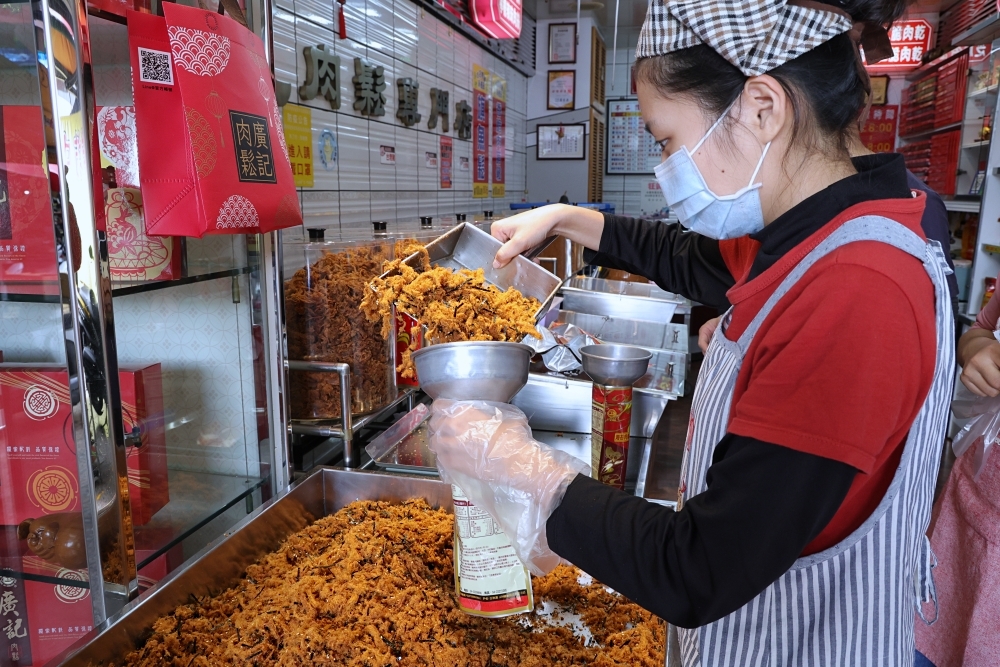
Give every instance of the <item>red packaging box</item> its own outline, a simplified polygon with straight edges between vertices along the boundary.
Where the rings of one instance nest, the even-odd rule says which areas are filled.
[[[116,282],[140,282],[179,279],[183,274],[183,247],[181,238],[147,235],[146,230],[143,200],[139,184],[138,155],[135,130],[135,110],[133,106],[98,107],[96,126],[100,153],[101,172],[104,184],[105,213],[109,251],[109,267],[112,280]]]
[[[15,293],[45,295],[59,295],[59,290],[49,180],[42,166],[42,157],[46,148],[42,126],[41,108],[37,106],[2,106],[0,110],[0,210],[0,293]]]
[[[124,427],[127,440],[126,458],[129,482],[129,492],[133,523],[139,526],[149,522],[155,513],[167,504],[169,497],[164,420],[164,410],[161,366],[157,363],[141,368],[130,368],[120,369],[119,374]]]
[[[27,635],[30,639],[32,663],[17,662],[18,667],[29,664],[39,666],[47,663],[93,629],[92,603],[89,589],[66,584],[54,584],[35,581],[24,581],[24,588],[27,601]],[[80,579],[85,579],[85,572]]]
[[[57,513],[80,512],[79,488],[67,372],[63,366],[42,364],[30,366],[3,363],[0,367],[0,415],[3,419],[0,436],[0,524],[17,526],[26,519]]]

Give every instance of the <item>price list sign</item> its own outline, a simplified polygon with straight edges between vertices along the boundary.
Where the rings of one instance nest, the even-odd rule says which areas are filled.
[[[661,152],[654,139],[646,130],[639,111],[639,106],[637,100],[613,100],[608,102],[608,142],[606,174],[652,174],[655,167],[662,161]]]
[[[898,105],[872,105],[869,110],[868,115],[860,134],[862,143],[871,151],[877,153],[894,152],[895,146],[899,109]]]

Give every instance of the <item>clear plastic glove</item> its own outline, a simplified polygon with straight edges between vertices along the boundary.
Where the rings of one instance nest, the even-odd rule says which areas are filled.
[[[589,475],[589,466],[575,457],[543,445],[532,438],[527,416],[513,405],[481,401],[459,401],[437,400],[432,404],[429,428],[429,447],[436,455],[438,469],[443,480],[457,485],[475,505],[485,510],[500,524],[522,562],[537,576],[545,575],[559,564],[561,558],[549,548],[546,533],[546,521],[562,500],[569,485],[578,473]]]
[[[981,473],[992,448],[1000,439],[1000,397],[983,397],[975,395],[964,385],[960,385],[952,403],[952,411],[957,419],[971,419],[954,437],[952,447],[957,458],[974,446],[973,461],[974,474],[977,479]]]

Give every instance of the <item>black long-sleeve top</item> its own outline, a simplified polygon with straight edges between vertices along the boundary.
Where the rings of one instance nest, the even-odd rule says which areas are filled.
[[[857,471],[847,464],[729,432],[717,446],[707,476],[708,490],[689,499],[678,513],[582,476],[576,478],[546,525],[549,544],[557,553],[674,625],[697,628],[741,608],[783,574],[833,518],[847,494]],[[729,306],[725,292],[735,284],[715,240],[684,230],[681,226],[608,215],[598,252],[585,253],[586,261],[643,275],[667,290],[721,309]],[[859,173],[837,182],[794,207],[752,237],[761,243],[748,278],[754,278],[848,207],[866,201],[911,196],[901,155],[876,155],[854,160]]]

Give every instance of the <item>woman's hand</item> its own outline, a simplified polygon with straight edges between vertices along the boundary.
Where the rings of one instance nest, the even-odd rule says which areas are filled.
[[[959,361],[964,362],[960,381],[974,394],[984,397],[995,397],[1000,395],[1000,344],[991,331],[976,328],[965,333],[959,341]]]
[[[491,228],[492,235],[505,244],[495,256],[494,268],[502,268],[518,255],[536,246],[549,236],[562,235],[595,251],[599,247],[604,224],[603,215],[596,210],[562,204],[553,204],[519,214],[510,218],[494,222]]]
[[[723,316],[719,316],[709,320],[702,325],[699,330],[698,340],[698,344],[703,354],[707,352],[708,346]]]
[[[512,405],[475,401],[436,400],[432,405],[429,427],[429,447],[436,454],[437,465],[443,480],[457,485],[476,506],[488,512],[502,527],[522,562],[535,574],[540,576],[552,570],[561,560],[547,546],[546,521],[562,500],[567,488],[577,474],[589,474],[589,466],[569,455],[541,444],[533,439],[525,414]]]

